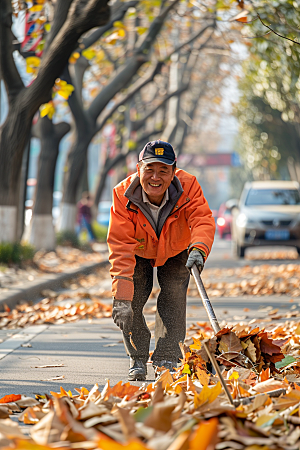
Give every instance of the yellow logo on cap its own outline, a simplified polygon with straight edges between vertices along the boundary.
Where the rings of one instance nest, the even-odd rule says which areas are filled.
[[[160,156],[164,154],[164,148],[155,148],[155,153],[156,155],[160,155]]]

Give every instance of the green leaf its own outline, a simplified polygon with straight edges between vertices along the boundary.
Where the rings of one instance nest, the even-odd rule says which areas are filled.
[[[289,355],[285,357],[280,361],[275,363],[276,370],[287,366],[292,363],[297,361],[293,356]]]
[[[133,416],[136,422],[144,422],[146,419],[151,413],[153,409],[153,406],[150,406],[146,408],[142,407],[138,408],[138,409]]]

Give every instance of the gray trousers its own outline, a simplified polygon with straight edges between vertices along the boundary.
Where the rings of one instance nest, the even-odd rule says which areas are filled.
[[[187,250],[185,250],[174,257],[169,258],[164,265],[157,268],[157,275],[159,284],[161,289],[157,301],[157,306],[155,322],[155,350],[152,356],[153,364],[158,363],[162,360],[175,361],[182,357],[179,345],[179,342],[184,342],[186,331],[186,296],[190,275],[188,270],[185,266],[188,257]],[[132,331],[132,340],[137,349],[131,345],[129,336],[123,333],[124,342],[127,352],[132,359],[141,359],[146,363],[149,357],[149,349],[151,333],[146,323],[143,313],[143,309],[150,295],[153,285],[153,269],[150,260],[136,256],[136,265],[133,278],[134,284],[134,296],[132,302],[132,307],[134,313]]]

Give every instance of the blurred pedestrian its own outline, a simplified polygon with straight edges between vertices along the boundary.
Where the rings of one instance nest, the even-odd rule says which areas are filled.
[[[92,221],[92,198],[88,192],[83,192],[81,200],[77,204],[77,218],[76,222],[77,222],[76,228],[77,236],[79,236],[82,230],[86,228],[90,241],[95,241],[95,236],[93,232],[91,223]]]
[[[158,297],[155,326],[155,349],[152,357],[153,367],[164,367],[172,372],[182,356],[179,343],[184,341],[186,332],[186,297],[191,267],[195,264],[201,272],[213,244],[215,229],[215,223],[211,211],[195,176],[176,168],[176,157],[172,146],[167,142],[158,140],[147,143],[139,156],[136,173],[128,177],[114,188],[108,237],[109,255],[111,266],[113,300],[113,320],[122,330],[125,345],[130,358],[129,380],[145,380],[147,372],[146,364],[148,360],[151,334],[143,314],[143,309],[151,293],[153,285],[153,267],[157,267],[157,276],[161,290]]]

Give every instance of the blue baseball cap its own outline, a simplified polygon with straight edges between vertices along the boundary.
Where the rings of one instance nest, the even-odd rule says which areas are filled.
[[[169,165],[173,165],[176,161],[176,156],[173,148],[171,144],[167,142],[160,140],[154,140],[156,141],[151,141],[147,143],[139,155],[139,161],[143,161],[146,163],[160,162]]]

